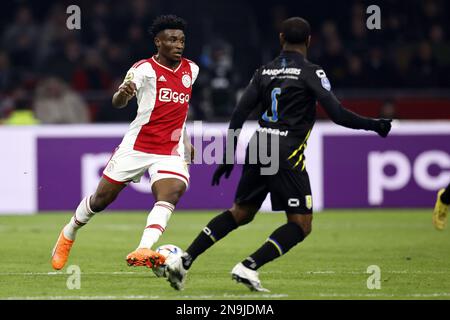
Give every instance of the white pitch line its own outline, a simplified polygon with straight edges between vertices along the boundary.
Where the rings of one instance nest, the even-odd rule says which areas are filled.
[[[410,270],[387,270],[381,269],[382,274],[383,273],[394,274],[450,274],[450,271],[432,271]],[[338,271],[328,270],[324,270],[322,271],[305,271],[305,273],[310,274],[367,274],[367,272],[363,271]],[[268,271],[267,274],[273,273],[277,272]],[[285,273],[283,272],[278,272],[281,273]],[[263,273],[265,272],[260,272]]]
[[[188,295],[173,297],[164,297],[152,295],[132,295],[116,296],[112,295],[102,296],[37,296],[12,297],[0,298],[0,300],[66,300],[70,299],[89,300],[102,300],[125,299],[164,299],[168,298],[181,299],[221,299],[225,298],[240,299],[265,298],[286,298],[290,295],[284,294],[247,294],[241,295],[226,294],[222,295]],[[450,297],[450,293],[444,292],[438,293],[427,293],[405,294],[385,294],[381,293],[365,294],[335,293],[325,294],[321,293],[317,294],[312,293],[304,296],[311,297],[317,296],[325,298],[352,298],[356,297],[365,298],[374,298],[378,297],[391,298],[400,298],[404,297],[409,298],[427,298],[446,297]]]
[[[131,295],[129,296],[36,296],[14,297],[7,297],[6,300],[66,300],[70,299],[91,300],[101,300],[122,299],[158,299],[161,297],[159,296],[151,296],[139,295],[133,296],[135,295]]]
[[[51,276],[66,275],[68,274],[62,271],[58,271],[56,272],[26,272],[22,273],[14,272],[6,272],[0,273],[0,276]],[[450,271],[438,271],[404,270],[385,270],[381,269],[382,273],[393,274],[450,274]],[[368,274],[364,271],[344,271],[322,270],[318,270],[316,271],[307,271],[299,272],[299,274],[351,274]],[[82,272],[81,275],[141,275],[146,274],[143,272]],[[284,273],[286,272],[268,271],[262,271],[261,274],[271,274]]]
[[[290,296],[287,294],[257,294],[243,295],[225,294],[224,293],[223,297],[228,298],[261,298],[259,297],[268,298],[284,298]]]
[[[160,299],[164,297],[158,296],[136,295],[121,296],[117,296],[109,295],[107,296],[34,296],[16,297],[12,297],[0,298],[0,300],[4,299],[9,300],[64,300],[69,299],[92,300],[101,300],[124,299]],[[289,296],[286,294],[255,294],[233,295],[225,294],[223,295],[187,295],[175,297],[170,297],[168,298],[183,299],[216,299],[231,298],[240,299],[263,298],[285,298]]]
[[[18,275],[29,276],[38,276],[42,275],[46,276],[63,275],[67,275],[67,273],[60,271],[58,272],[46,272],[48,273],[42,272],[38,272],[18,273],[0,273],[0,276]],[[132,274],[139,275],[145,274],[142,272],[81,272],[81,275],[128,275]]]
[[[367,298],[374,297],[393,297],[397,298],[402,297],[408,297],[412,298],[414,297],[418,298],[423,297],[423,298],[428,297],[449,297],[450,293],[427,293],[405,294],[385,294],[381,293],[365,294],[348,294],[333,293],[329,294],[310,294],[307,296],[317,296],[315,295],[322,297],[348,297],[346,298],[355,297],[369,297]]]

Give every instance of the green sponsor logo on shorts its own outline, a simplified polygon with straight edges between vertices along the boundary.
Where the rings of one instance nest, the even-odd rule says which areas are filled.
[[[308,209],[312,209],[312,197],[311,195],[307,195],[306,197],[305,195],[305,200],[306,208]]]

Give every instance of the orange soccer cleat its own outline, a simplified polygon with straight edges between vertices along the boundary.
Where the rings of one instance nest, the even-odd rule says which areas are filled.
[[[138,248],[138,249],[129,254],[126,258],[126,260],[129,266],[146,266],[149,268],[157,267],[165,263],[165,257],[159,253],[156,252],[150,249],[144,248]]]
[[[63,231],[61,231],[61,232],[52,253],[52,267],[57,270],[59,270],[63,268],[67,261],[69,256],[70,251],[74,242],[74,240],[70,240],[64,237]]]

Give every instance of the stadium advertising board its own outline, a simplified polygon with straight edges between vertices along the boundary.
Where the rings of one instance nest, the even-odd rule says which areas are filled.
[[[324,199],[324,204],[326,208],[371,207],[429,207],[434,203],[437,189],[446,185],[450,180],[450,135],[438,134],[425,135],[413,134],[393,134],[387,139],[382,140],[374,136],[353,136],[323,135]]]
[[[76,205],[81,198],[94,192],[104,168],[116,146],[120,144],[121,138],[95,137],[91,138],[53,137],[37,138],[38,162],[38,183],[39,187],[38,206],[39,211],[58,210],[68,210]],[[239,176],[239,167],[228,180],[223,180],[223,185],[219,188],[211,186],[211,179],[215,166],[205,164],[191,165],[190,172],[190,187],[179,203],[177,207],[183,209],[205,209],[225,207],[229,206],[232,201],[234,193],[229,191],[234,190]],[[150,190],[150,182],[148,173],[141,178],[140,183],[131,183],[109,208],[115,210],[145,210],[152,207],[153,199]]]
[[[327,208],[428,207],[434,203],[436,191],[450,181],[450,126],[448,122],[405,122],[394,124],[393,133],[385,140],[370,133],[342,128],[330,123],[317,123],[310,137],[306,154],[306,166],[310,176],[315,211]],[[31,214],[39,211],[58,210],[74,210],[82,196],[93,192],[104,167],[127,128],[126,125],[87,125],[75,126],[0,127],[0,147],[6,151],[0,160],[3,168],[0,173],[2,181],[9,182],[1,187],[0,214]],[[190,187],[177,207],[184,209],[222,209],[231,206],[242,165],[237,165],[229,180],[223,178],[220,187],[211,187],[211,177],[216,166],[211,164],[211,160],[203,159],[190,167]],[[153,202],[149,186],[149,176],[145,175],[139,184],[130,184],[110,208],[114,210],[148,210]],[[204,158],[207,153],[211,153],[213,143],[222,146],[222,140],[213,137],[218,133],[226,131],[227,124],[204,124],[202,129],[190,123],[188,129],[198,153]],[[249,122],[244,128],[237,155],[238,161],[243,159],[245,145],[258,124]],[[270,204],[267,200],[263,205],[263,210],[271,210]]]

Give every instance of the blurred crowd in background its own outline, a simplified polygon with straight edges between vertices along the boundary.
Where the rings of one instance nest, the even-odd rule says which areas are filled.
[[[254,72],[259,65],[272,59],[279,53],[278,31],[281,22],[291,16],[302,16],[309,20],[312,28],[312,42],[308,58],[323,67],[339,97],[369,91],[394,93],[385,97],[385,101],[380,108],[380,114],[395,116],[395,96],[395,92],[445,92],[450,84],[450,45],[449,2],[436,0],[387,1],[280,1],[269,4],[253,1],[200,0],[196,1],[149,0],[111,1],[93,0],[89,1],[5,1],[1,14],[0,39],[0,123],[29,122],[43,123],[131,122],[136,114],[135,99],[128,108],[116,110],[111,106],[111,98],[130,66],[140,59],[151,57],[155,52],[153,41],[147,31],[156,15],[172,13],[179,15],[188,21],[185,56],[200,65],[200,75],[194,87],[189,116],[190,120],[227,121],[241,92]],[[65,26],[68,15],[65,8],[76,3],[81,9],[81,30],[70,30]],[[381,10],[381,30],[368,30],[366,7],[377,3]],[[32,119],[25,120],[27,111],[33,115]]]

